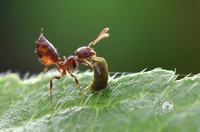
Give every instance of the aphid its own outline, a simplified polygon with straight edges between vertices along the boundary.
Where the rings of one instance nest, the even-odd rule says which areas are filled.
[[[102,57],[97,57],[95,56],[91,58],[92,62],[92,64],[94,72],[94,77],[93,81],[90,86],[91,91],[98,91],[106,88],[108,80],[108,66],[106,60]]]
[[[64,56],[62,60],[58,53],[56,48],[45,38],[42,32],[41,32],[40,36],[37,41],[37,46],[36,51],[38,54],[40,62],[45,65],[46,68],[45,69],[49,66],[55,65],[61,74],[60,76],[56,76],[50,79],[50,88],[49,86],[51,101],[52,103],[52,92],[53,82],[51,82],[55,79],[57,79],[57,80],[64,76],[68,73],[70,76],[74,78],[80,92],[82,94],[80,87],[80,83],[77,78],[74,72],[77,68],[79,63],[85,64],[93,69],[93,65],[86,59],[92,59],[90,58],[96,56],[96,52],[90,47],[94,45],[95,45],[101,40],[108,37],[110,35],[107,33],[109,30],[109,28],[105,28],[105,29],[101,31],[97,38],[93,41],[87,46],[82,47],[77,49],[74,56],[70,56],[67,58]]]

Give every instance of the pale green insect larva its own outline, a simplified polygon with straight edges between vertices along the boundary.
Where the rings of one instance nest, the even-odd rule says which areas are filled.
[[[108,66],[106,60],[102,57],[95,57],[97,56],[91,58],[92,62],[92,64],[94,72],[94,77],[92,82],[90,86],[91,91],[98,91],[106,88],[108,83],[108,77],[109,75],[108,70]]]

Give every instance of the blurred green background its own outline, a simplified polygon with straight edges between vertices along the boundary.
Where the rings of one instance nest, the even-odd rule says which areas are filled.
[[[161,67],[167,69],[176,69],[178,73],[198,73],[200,70],[200,63],[199,59],[200,55],[200,1],[196,0],[191,1],[187,0],[139,0],[58,0],[22,0],[18,1],[10,0],[0,1],[0,72],[10,70],[17,72],[23,73],[28,71],[32,73],[39,73],[44,67],[37,61],[37,55],[33,52],[35,47],[35,42],[39,35],[41,27],[44,27],[44,33],[48,40],[53,43],[58,50],[61,56],[70,56],[78,47],[86,45],[97,36],[100,30],[106,27],[110,27],[110,38],[99,43],[95,48],[99,56],[106,58],[109,64],[110,71],[122,71],[135,72],[143,70],[144,68],[151,69],[157,67]]]

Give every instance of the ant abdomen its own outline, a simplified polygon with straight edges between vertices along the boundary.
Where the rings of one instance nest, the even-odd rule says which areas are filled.
[[[41,33],[41,34],[36,42],[37,44],[36,52],[38,53],[38,56],[41,63],[45,65],[51,65],[55,64],[58,60],[59,59],[59,55],[56,48],[44,37],[43,33]]]

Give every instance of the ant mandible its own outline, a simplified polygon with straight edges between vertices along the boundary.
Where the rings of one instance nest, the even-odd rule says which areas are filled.
[[[90,59],[92,57],[96,56],[96,52],[90,47],[95,45],[101,40],[109,37],[108,30],[109,32],[109,28],[106,28],[102,30],[99,34],[96,39],[91,42],[90,42],[88,46],[84,46],[79,48],[75,51],[75,55],[69,56],[67,59],[64,55],[63,59],[60,57],[58,53],[56,48],[45,38],[42,31],[43,31],[43,27],[41,33],[41,34],[36,42],[37,46],[35,51],[37,52],[39,59],[40,62],[44,65],[45,65],[44,71],[47,71],[49,66],[56,66],[56,67],[61,74],[60,76],[56,76],[50,79],[50,87],[49,87],[51,102],[52,104],[52,92],[53,82],[51,82],[55,79],[57,79],[57,80],[64,76],[68,73],[70,76],[74,78],[77,85],[78,85],[78,89],[82,95],[82,92],[80,88],[80,83],[74,73],[77,68],[79,63],[89,66],[92,70],[93,68],[92,64],[86,59]]]

